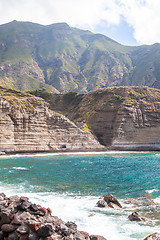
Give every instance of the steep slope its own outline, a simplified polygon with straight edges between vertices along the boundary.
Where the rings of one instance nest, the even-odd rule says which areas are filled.
[[[73,123],[68,119],[61,114],[52,111],[48,109],[48,105],[43,99],[34,97],[34,96],[17,91],[0,87],[0,151],[13,152],[23,152],[46,151],[75,151],[79,150],[84,151],[91,150],[104,149],[96,140],[90,132],[85,132],[80,129]]]
[[[83,129],[89,129],[97,138],[101,144],[114,149],[133,150],[137,149],[146,150],[160,150],[160,144],[160,90],[146,87],[114,87],[92,91],[86,94],[78,94],[73,92],[65,94],[50,94],[50,98],[48,98],[51,108],[64,114],[70,119]]]
[[[6,24],[0,26],[0,78],[8,84],[17,88],[24,91],[28,90],[32,90],[45,87],[48,91],[59,92],[55,88],[51,86],[46,84],[43,77],[43,71],[39,68],[38,63],[34,60],[33,56],[32,56],[35,50],[35,43],[40,38],[38,37],[43,27],[37,24],[27,23],[21,23],[14,20],[12,23]]]
[[[160,88],[159,70],[160,68],[160,44],[156,44],[149,46],[144,46],[132,47],[124,46],[101,34],[94,34],[90,32],[70,27],[65,23],[59,23],[45,26],[28,22],[20,22],[15,21],[0,26],[0,77],[7,83],[23,91],[37,89],[45,87],[49,91],[56,91],[56,89],[61,92],[75,91],[78,92],[87,92],[94,89],[113,86],[147,86]]]

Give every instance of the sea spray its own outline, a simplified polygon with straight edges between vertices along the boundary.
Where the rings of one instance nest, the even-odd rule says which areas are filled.
[[[103,235],[110,240],[116,239],[123,240],[133,240],[142,239],[150,233],[159,231],[159,221],[153,221],[153,224],[132,222],[128,221],[128,215],[137,208],[144,211],[153,209],[158,214],[160,210],[155,206],[138,206],[128,202],[127,197],[134,198],[140,202],[143,198],[147,201],[153,200],[156,203],[160,203],[160,183],[159,179],[160,171],[160,156],[153,153],[113,153],[105,155],[83,155],[53,156],[33,156],[17,158],[1,158],[0,163],[0,182],[0,192],[4,192],[9,196],[17,194],[28,196],[32,202],[51,208],[54,214],[66,221],[75,221],[79,229],[90,233]],[[96,207],[96,203],[101,196],[112,192],[119,200],[123,207],[121,210],[109,209],[101,209]],[[148,194],[152,198],[147,200],[145,194]]]

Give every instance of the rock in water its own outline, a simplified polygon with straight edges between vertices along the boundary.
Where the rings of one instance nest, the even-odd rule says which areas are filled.
[[[106,201],[108,205],[111,203],[115,204],[116,205],[120,208],[122,208],[122,206],[116,198],[111,194],[108,194],[104,196],[104,200]]]
[[[97,206],[102,208],[104,207],[108,207],[116,209],[118,209],[122,208],[122,206],[116,198],[111,194],[106,194],[108,195],[104,195],[102,199],[97,202]]]
[[[136,222],[140,221],[144,221],[142,222],[148,221],[152,221],[144,217],[137,212],[133,212],[132,214],[128,216],[128,219],[131,221],[138,221]]]
[[[160,233],[155,233],[151,234],[144,239],[145,240],[160,240]]]

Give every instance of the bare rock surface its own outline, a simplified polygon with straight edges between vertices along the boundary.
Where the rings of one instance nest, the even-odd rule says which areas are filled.
[[[138,212],[134,212],[128,216],[128,219],[131,221],[135,221],[140,222],[143,221],[141,222],[152,221],[148,219],[149,218],[144,217],[140,214]]]
[[[100,199],[97,203],[97,207],[99,207],[103,208],[104,207],[108,207],[118,209],[122,208],[122,206],[118,200],[111,194],[106,194],[108,195],[104,195],[102,199]]]
[[[155,233],[151,234],[144,239],[145,240],[160,240],[160,233]]]
[[[7,90],[1,87],[0,88],[1,91],[0,96],[0,152],[23,152],[46,151],[82,151],[102,149],[104,148],[94,137],[90,132],[85,132],[80,129],[76,125],[63,115],[53,111],[49,110],[48,105],[43,99],[35,97],[31,95],[22,93],[14,90]]]
[[[51,210],[42,206],[31,203],[28,198],[15,196],[7,197],[3,194],[0,194],[1,197],[0,202],[0,217],[1,221],[0,224],[0,239],[3,240],[46,240],[86,240],[84,239],[91,240],[107,240],[103,237],[98,235],[89,235],[89,233],[77,230],[77,225],[73,222],[67,222],[67,223],[60,219],[56,216],[51,215]],[[25,207],[20,209],[18,208],[23,204],[25,203]],[[34,206],[34,212],[33,210],[31,206],[35,205]]]
[[[74,120],[80,126],[80,122],[84,125],[84,118],[90,129],[97,138],[101,144],[105,145],[111,149],[122,150],[160,150],[160,142],[159,138],[160,132],[160,91],[156,89],[145,87],[113,87],[100,89],[82,95],[77,94],[72,101],[66,101],[66,97],[62,94],[53,94],[51,105],[52,109],[63,112],[70,120]],[[71,109],[75,109],[74,111],[70,111]]]

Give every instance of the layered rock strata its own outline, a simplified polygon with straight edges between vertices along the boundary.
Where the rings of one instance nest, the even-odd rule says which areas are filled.
[[[112,149],[121,150],[160,150],[160,91],[158,90],[146,87],[114,87],[112,88],[101,89],[84,94],[77,94],[53,95],[52,99],[50,103],[53,109],[61,111],[69,118],[75,121],[78,125],[82,123],[86,123],[95,136],[96,136],[100,143]]]
[[[91,150],[102,149],[102,147],[94,137],[89,132],[85,132],[80,129],[73,123],[63,115],[49,110],[48,105],[46,102],[39,98],[38,98],[12,90],[6,90],[1,87],[0,106],[0,151],[11,152],[43,151],[70,150],[76,151],[79,150]]]

